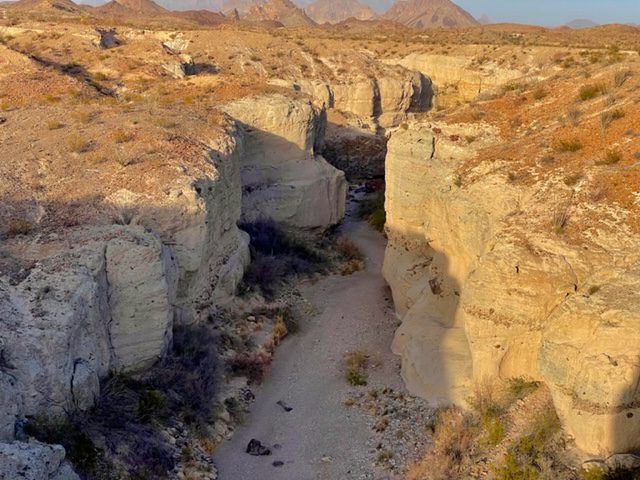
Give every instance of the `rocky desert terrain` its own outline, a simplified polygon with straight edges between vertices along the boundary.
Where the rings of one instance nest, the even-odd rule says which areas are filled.
[[[2,479],[438,479],[577,479],[639,478],[640,428],[639,358],[640,28],[613,24],[577,30],[506,24],[482,25],[451,1],[401,1],[380,17],[361,3],[320,0],[304,9],[287,0],[188,2],[178,12],[147,0],[117,0],[91,7],[64,0],[24,0],[0,3],[0,473]]]

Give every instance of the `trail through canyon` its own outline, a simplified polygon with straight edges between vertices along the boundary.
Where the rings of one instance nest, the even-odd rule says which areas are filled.
[[[365,270],[350,276],[333,275],[300,287],[303,296],[317,308],[317,315],[302,321],[300,331],[286,340],[276,353],[270,374],[256,395],[256,400],[243,426],[239,427],[231,440],[220,446],[214,457],[221,480],[319,480],[394,478],[389,472],[382,473],[375,467],[377,439],[371,425],[371,417],[358,407],[345,405],[345,399],[373,388],[390,388],[401,391],[403,387],[399,372],[399,361],[389,349],[397,323],[392,310],[386,285],[380,273],[385,245],[384,237],[355,215],[356,205],[352,201],[341,231],[358,246],[365,258]],[[360,349],[370,354],[368,386],[352,387],[344,377],[344,353]],[[244,451],[253,438],[272,450],[272,455],[259,457],[250,456]],[[277,402],[282,402],[293,409],[289,413]]]

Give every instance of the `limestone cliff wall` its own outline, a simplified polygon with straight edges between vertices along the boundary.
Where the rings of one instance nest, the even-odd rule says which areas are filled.
[[[468,101],[475,99],[479,94],[495,92],[497,88],[526,75],[519,69],[498,65],[491,62],[481,65],[472,64],[478,55],[461,56],[438,54],[412,53],[405,57],[386,61],[391,64],[400,65],[408,69],[428,74],[430,79],[438,86],[438,96],[445,94],[444,102],[453,100]],[[448,86],[452,88],[452,92],[445,93]]]
[[[560,209],[571,209],[572,222],[588,221],[595,216],[613,218],[624,216],[611,205],[572,204],[573,190],[553,175],[515,186],[494,161],[482,163],[461,175],[459,168],[483,144],[460,147],[457,135],[474,134],[488,142],[497,141],[489,127],[440,125],[435,129],[425,125],[395,132],[388,143],[386,208],[389,240],[383,272],[390,285],[402,323],[392,346],[402,358],[402,373],[411,391],[439,403],[464,403],[475,383],[492,379],[505,380],[519,376],[543,381],[550,387],[556,408],[566,430],[575,437],[577,445],[589,454],[603,455],[640,448],[639,390],[640,322],[637,293],[640,240],[625,229],[596,224],[578,241],[554,231],[552,218]]]
[[[269,218],[292,225],[306,228],[325,227],[338,223],[344,217],[347,186],[344,173],[329,164],[318,152],[323,142],[326,118],[323,109],[315,106],[306,98],[295,99],[279,94],[247,98],[224,105],[224,110],[241,123],[245,129],[244,153],[241,159],[241,172],[243,193],[242,204],[243,220],[250,221],[262,218]]]
[[[0,278],[0,383],[0,440],[12,440],[16,421],[25,416],[44,414],[55,415],[92,406],[99,392],[99,381],[110,371],[140,371],[149,367],[164,355],[171,343],[174,322],[196,322],[213,307],[228,300],[233,294],[249,261],[248,236],[237,227],[241,212],[240,160],[243,154],[241,131],[231,126],[226,133],[211,141],[204,150],[201,170],[186,167],[161,189],[141,194],[121,189],[106,198],[103,210],[112,210],[116,221],[127,225],[88,225],[76,227],[31,245],[28,260],[34,264],[25,274]]]

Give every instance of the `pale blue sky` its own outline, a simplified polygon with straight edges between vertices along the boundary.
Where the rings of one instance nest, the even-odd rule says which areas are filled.
[[[640,23],[640,0],[456,0],[458,4],[476,16],[486,13],[494,21],[505,21],[546,25],[556,25],[579,18],[586,18],[599,23]]]

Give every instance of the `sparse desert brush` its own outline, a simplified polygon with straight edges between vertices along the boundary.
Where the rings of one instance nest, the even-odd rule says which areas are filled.
[[[58,121],[53,119],[49,119],[46,125],[48,130],[55,130],[59,129],[63,127],[63,125],[62,123]]]
[[[33,225],[26,219],[21,218],[19,219],[15,219],[9,222],[8,231],[8,235],[12,237],[20,235],[28,235],[33,229]]]
[[[547,92],[542,86],[538,86],[533,92],[532,95],[534,100],[539,101],[543,99],[547,96]]]
[[[228,368],[230,373],[237,376],[246,376],[250,383],[259,383],[265,378],[271,363],[271,357],[267,352],[261,351],[255,352],[242,352],[238,353],[228,361]]]
[[[503,459],[495,464],[491,465],[491,469],[496,480],[533,480],[544,478],[543,474],[553,472],[541,472],[540,466],[553,465],[553,459],[556,453],[556,438],[561,429],[561,424],[551,404],[544,411],[531,420],[529,432],[521,437],[509,446],[507,453]]]
[[[569,221],[569,205],[567,204],[558,207],[553,215],[552,222],[554,230],[557,235],[561,235],[565,233],[566,227]]]
[[[616,109],[601,113],[600,118],[601,126],[604,131],[615,121],[621,119],[625,117],[625,112],[620,109]]]
[[[613,148],[615,149],[609,149],[605,154],[603,159],[596,161],[596,165],[602,166],[603,165],[613,165],[618,163],[624,158],[622,153],[619,149]]]
[[[586,85],[581,87],[579,93],[579,98],[583,101],[587,101],[595,98],[606,93],[607,93],[607,89],[605,85],[601,84],[593,84],[591,85]]]
[[[287,336],[289,332],[285,323],[283,315],[277,315],[272,330],[267,338],[264,343],[264,347],[267,351],[274,352],[276,347],[280,344],[283,339]]]
[[[560,140],[556,145],[556,150],[559,152],[576,152],[583,148],[582,144],[579,140],[575,139],[568,139],[564,140]]]
[[[69,150],[74,153],[83,153],[88,152],[91,148],[91,142],[86,140],[78,134],[71,134],[67,139],[67,146]]]
[[[460,409],[454,407],[440,410],[434,427],[433,442],[433,447],[421,461],[409,467],[406,476],[407,480],[445,480],[460,478],[461,467],[474,442],[475,428],[471,417]]]
[[[540,386],[539,382],[531,381],[521,377],[509,379],[508,386],[508,391],[511,397],[515,400],[521,399],[527,396],[537,390]]]
[[[582,111],[577,108],[570,108],[567,112],[567,117],[574,127],[576,127],[580,124],[580,120],[582,113]]]
[[[119,144],[128,142],[132,140],[133,139],[133,135],[129,132],[126,131],[122,129],[116,129],[109,134],[109,136],[114,142]]]
[[[92,117],[90,113],[84,110],[77,110],[71,113],[71,117],[79,123],[87,124],[91,121],[91,117]]]
[[[615,87],[618,88],[622,87],[626,82],[633,74],[634,73],[630,70],[621,70],[615,73],[613,82]]]
[[[363,386],[367,385],[367,378],[366,371],[368,364],[368,356],[366,352],[362,350],[355,350],[351,352],[349,352],[345,355],[346,375],[346,379],[351,385],[358,386]]]

